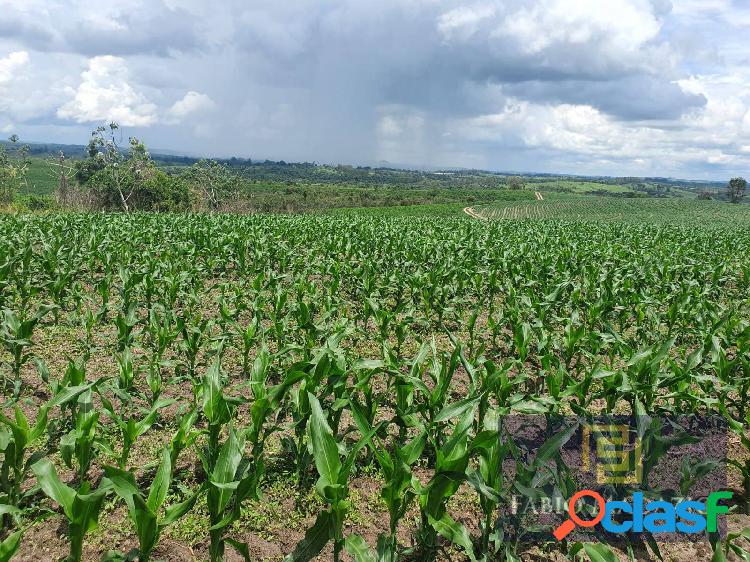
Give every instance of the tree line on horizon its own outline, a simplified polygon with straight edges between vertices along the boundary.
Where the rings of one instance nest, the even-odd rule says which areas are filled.
[[[182,162],[181,157],[170,158],[160,155],[155,159],[142,141],[133,137],[124,142],[118,124],[111,123],[93,130],[83,158],[71,160],[61,151],[58,159],[50,164],[57,181],[55,198],[58,205],[65,208],[130,212],[135,210],[176,212],[183,211],[208,211],[231,210],[232,204],[243,197],[243,188],[254,179],[252,168],[259,165],[248,159],[212,160],[186,158],[192,165],[166,166],[162,164]],[[21,144],[18,136],[12,135],[7,143],[0,144],[0,205],[9,206],[27,183],[31,151],[29,145]],[[316,163],[296,164],[265,161],[263,177],[270,176],[278,181],[291,176],[284,170],[290,166],[296,168],[292,178],[303,180],[312,176],[316,183],[326,184],[339,173],[359,185],[383,181],[382,173],[375,175],[369,167],[336,166],[321,173]],[[425,177],[438,176],[437,185],[445,181],[445,177],[424,172],[383,169],[394,174],[400,188],[411,183],[423,186]],[[518,175],[503,176],[495,174],[489,184],[472,187],[504,188],[510,190],[524,190],[527,186],[526,178]],[[726,200],[739,204],[744,199],[748,183],[742,176],[730,179],[725,189]],[[660,192],[646,187],[639,191],[658,196]],[[700,200],[714,198],[707,190],[699,195]],[[460,180],[462,172],[456,172]]]

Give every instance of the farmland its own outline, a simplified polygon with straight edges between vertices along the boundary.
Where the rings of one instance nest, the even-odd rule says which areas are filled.
[[[614,2],[555,0],[224,1],[108,0],[97,2],[0,1],[0,562],[750,562],[750,77],[747,42],[750,0],[618,0]]]
[[[714,207],[673,207],[670,221],[649,221],[658,202],[641,202],[650,213],[582,221],[560,202],[545,202],[539,208],[563,210],[539,220],[471,220],[449,204],[438,216],[408,216],[410,208],[325,215],[222,215],[114,214],[4,215],[0,221],[0,335],[5,402],[0,443],[4,451],[0,485],[4,532],[3,559],[17,550],[15,559],[121,560],[129,551],[136,559],[268,559],[445,560],[610,559],[609,547],[579,542],[528,544],[518,529],[501,534],[500,507],[521,489],[529,497],[557,492],[567,497],[579,487],[559,450],[570,432],[560,416],[601,414],[717,414],[740,436],[746,435],[750,378],[750,236],[746,213],[715,221]],[[539,416],[561,429],[535,454],[503,433],[503,420],[519,415]],[[736,491],[729,528],[741,528],[747,512],[750,465],[745,438],[735,441],[729,487]],[[705,541],[692,545],[622,544],[612,549],[623,556],[707,559],[712,547]],[[742,536],[718,544],[719,552],[742,548]],[[516,468],[509,477],[498,467],[511,458]]]
[[[552,197],[565,198],[575,195],[606,196],[614,199],[627,198],[644,198],[653,194],[666,199],[694,198],[705,189],[715,197],[723,197],[725,190],[713,184],[699,184],[654,178],[598,178],[527,175],[523,177],[527,190],[507,190],[508,175],[478,170],[461,170],[443,172],[406,170],[398,169],[287,163],[230,159],[219,161],[231,175],[239,202],[234,200],[230,210],[248,212],[327,212],[332,209],[461,204],[488,206],[509,201],[534,201],[532,191],[539,189]],[[31,145],[32,155],[29,160],[28,170],[17,194],[19,207],[33,210],[55,206],[53,199],[58,183],[60,168],[56,166],[58,153],[46,145]],[[184,178],[199,159],[158,154],[153,157],[153,164],[173,178]],[[54,147],[65,151],[68,166],[81,164],[84,147],[62,146]],[[69,184],[77,184],[69,168]],[[90,194],[92,185],[85,188]]]
[[[606,197],[579,197],[555,194],[546,194],[544,201],[496,201],[490,204],[472,206],[473,210],[485,219],[551,219],[645,223],[652,224],[661,223],[684,224],[691,221],[695,221],[700,224],[722,224],[727,226],[746,224],[750,218],[750,207],[743,205],[727,205],[720,202],[677,199],[618,199]]]

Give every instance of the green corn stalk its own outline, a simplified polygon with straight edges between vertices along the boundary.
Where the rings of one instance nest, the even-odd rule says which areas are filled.
[[[0,450],[4,454],[0,467],[0,503],[15,507],[20,507],[25,497],[22,490],[30,466],[44,455],[44,451],[40,450],[27,455],[29,448],[34,446],[42,437],[47,429],[48,421],[48,411],[52,405],[45,405],[40,408],[32,428],[23,412],[17,405],[15,409],[15,418],[11,419],[0,413],[0,424],[4,425],[8,430],[0,430]],[[4,521],[6,528],[10,521]]]
[[[747,414],[745,418],[739,421],[732,416],[725,406],[719,405],[720,409],[731,430],[738,436],[745,452],[750,451],[750,437],[748,437],[748,427],[750,427],[750,413]],[[742,509],[745,514],[750,514],[750,457],[745,456],[744,460],[728,459],[727,463],[737,469],[741,474],[743,488],[742,493]]]
[[[224,559],[226,527],[240,516],[241,502],[250,497],[256,497],[258,477],[255,467],[263,466],[256,463],[243,462],[245,445],[245,432],[235,430],[232,424],[234,413],[234,404],[223,395],[219,354],[204,376],[203,385],[203,402],[202,411],[208,423],[208,443],[204,450],[199,453],[207,479],[207,503],[211,526],[209,530],[210,540],[209,555],[212,562],[218,562]],[[227,439],[221,444],[220,439],[221,429],[228,424],[229,432]]]
[[[341,406],[346,402],[342,394],[346,389],[346,360],[340,344],[345,334],[344,330],[339,330],[328,338],[324,346],[312,349],[310,358],[296,363],[290,367],[287,379],[297,380],[301,383],[289,392],[292,419],[295,435],[293,440],[290,436],[284,438],[282,442],[287,451],[291,452],[295,459],[297,484],[300,489],[305,488],[307,472],[312,456],[304,442],[312,410],[308,398],[309,394],[320,391],[321,385],[326,381],[325,390],[336,397],[338,408],[329,412],[333,425],[337,427],[341,414]]]
[[[181,333],[180,347],[184,356],[187,369],[187,378],[191,381],[196,381],[196,371],[198,355],[211,329],[211,322],[199,317],[192,323],[185,322],[182,328]]]
[[[53,396],[65,395],[63,393],[75,393],[76,398],[81,394],[80,390],[94,390],[107,379],[101,378],[93,382],[87,383],[84,363],[75,361],[70,359],[62,378],[58,380],[50,380],[50,389]],[[58,430],[66,428],[71,429],[75,426],[75,420],[77,416],[78,404],[78,399],[64,401],[60,406],[64,414],[67,410],[67,418],[63,418],[55,429]],[[56,439],[61,436],[55,435]]]
[[[117,385],[119,390],[122,391],[124,396],[129,397],[135,381],[137,373],[133,360],[133,356],[130,348],[125,348],[122,352],[116,355],[116,359],[118,366],[118,374]]]
[[[101,448],[101,441],[97,434],[97,428],[99,423],[100,413],[94,408],[92,391],[90,388],[80,393],[77,399],[73,419],[73,429],[61,437],[59,446],[61,455],[67,467],[76,470],[77,476],[81,483],[85,482],[90,466],[97,452],[97,448]]]
[[[251,425],[242,430],[235,430],[232,423],[236,401],[231,401],[223,395],[221,383],[221,373],[218,355],[204,377],[203,386],[203,413],[208,422],[208,445],[199,454],[207,479],[207,502],[211,526],[209,530],[211,542],[209,552],[212,562],[223,559],[226,543],[241,552],[247,547],[224,536],[228,527],[241,516],[241,504],[247,499],[260,499],[259,485],[265,469],[263,457],[264,445],[267,438],[276,428],[266,426],[267,417],[277,410],[289,387],[298,381],[299,377],[292,373],[280,384],[267,391],[265,385],[269,359],[267,352],[258,356],[254,365],[253,377],[250,383],[253,399],[250,409]],[[183,423],[172,441],[182,447],[196,436],[189,426]],[[229,423],[229,436],[220,444],[220,429]],[[245,455],[245,443],[253,443],[250,457]]]
[[[234,418],[234,403],[226,399],[223,392],[220,358],[217,354],[212,364],[206,372],[203,378],[202,389],[202,413],[208,423],[208,441],[205,456],[210,466],[214,466],[218,458],[219,450],[219,440],[222,427],[226,425]]]
[[[165,352],[176,340],[180,335],[184,321],[180,318],[175,319],[173,313],[165,308],[160,304],[156,304],[149,308],[148,323],[147,321],[146,328],[150,338],[151,346],[156,356],[161,359]]]
[[[244,375],[248,377],[249,373],[250,353],[254,344],[260,325],[259,319],[256,315],[255,319],[243,328],[237,328],[241,336],[243,345],[242,350],[242,370]]]
[[[576,543],[570,547],[568,554],[568,559],[577,559],[580,552],[584,552],[591,562],[619,562],[620,558],[614,553],[608,545],[601,543]],[[629,559],[633,560],[632,555]]]
[[[96,315],[90,310],[82,311],[77,314],[79,324],[80,324],[85,332],[84,349],[83,348],[84,361],[88,361],[93,353],[97,350],[94,341],[94,328],[96,327],[97,321]]]
[[[126,556],[119,553],[110,553],[105,560],[111,561],[137,558],[138,562],[148,562],[152,551],[157,544],[162,531],[186,514],[194,505],[203,489],[199,488],[184,501],[166,507],[162,516],[162,509],[170,489],[173,475],[172,452],[168,446],[162,450],[160,463],[153,481],[150,486],[148,495],[144,496],[137,484],[133,473],[115,467],[104,466],[105,479],[103,486],[111,486],[115,493],[124,500],[128,508],[128,514],[135,528],[139,544],[137,551]]]
[[[153,426],[157,419],[159,410],[160,410],[177,402],[173,399],[161,400],[155,403],[150,410],[146,411],[143,416],[139,419],[134,416],[128,416],[123,414],[123,408],[117,408],[105,397],[100,395],[102,405],[119,430],[120,436],[122,443],[122,449],[117,461],[119,469],[125,469],[129,459],[131,449],[134,443]]]
[[[176,469],[177,463],[177,459],[182,451],[192,446],[198,438],[203,432],[199,430],[195,429],[195,424],[198,417],[198,409],[193,407],[186,413],[179,416],[180,422],[177,430],[170,441],[170,445],[171,457],[170,462],[172,467]]]
[[[712,558],[712,562],[726,562],[733,558],[739,560],[746,560],[750,559],[750,527],[740,530],[742,531],[728,533],[726,537],[723,541],[718,541],[714,548],[714,553]]]
[[[125,267],[123,263],[118,263],[117,269],[121,282],[119,289],[122,306],[122,310],[125,311],[125,317],[130,316],[131,311],[136,304],[133,300],[134,294],[137,286],[143,281],[144,273],[140,271],[134,271],[134,267]]]
[[[209,555],[212,562],[224,561],[225,546],[226,542],[225,533],[229,525],[240,517],[242,501],[249,498],[257,498],[254,493],[257,487],[256,474],[248,464],[243,462],[246,439],[243,432],[238,432],[230,423],[227,438],[219,447],[215,463],[211,464],[211,460],[203,457],[204,468],[208,474],[207,491],[207,503],[211,526],[209,530],[210,538]]]
[[[139,321],[135,304],[132,304],[123,315],[121,311],[115,319],[115,324],[117,328],[117,351],[122,352],[127,348],[131,348],[134,343],[134,329]]]
[[[9,562],[17,552],[23,536],[23,531],[15,531],[0,541],[0,562]],[[0,506],[0,512],[2,512],[2,506]]]
[[[437,552],[437,538],[439,534],[461,547],[467,557],[472,561],[476,560],[472,541],[466,528],[451,517],[446,508],[446,504],[466,478],[465,474],[469,463],[469,433],[473,425],[476,403],[464,411],[450,436],[436,451],[435,469],[434,474],[427,485],[423,486],[416,480],[412,481],[418,496],[421,520],[416,539],[421,550],[420,555],[424,560],[434,560]],[[427,437],[437,443],[434,435]],[[435,427],[434,432],[440,431]]]
[[[61,506],[68,523],[68,539],[70,543],[68,562],[81,562],[85,534],[97,528],[99,515],[106,495],[110,489],[108,483],[102,482],[96,490],[92,490],[89,482],[83,481],[78,489],[74,489],[64,483],[60,480],[54,467],[49,459],[44,458],[36,462],[31,468],[36,477],[41,488],[47,496]]]
[[[162,365],[163,365],[161,361],[155,357],[152,357],[149,362],[146,372],[146,382],[149,388],[150,394],[150,403],[153,407],[159,400],[159,398],[163,390]]]
[[[96,319],[98,323],[104,323],[107,319],[112,283],[112,274],[110,271],[100,279],[96,287],[96,289],[100,296],[101,304],[96,314]]]
[[[2,312],[2,322],[0,326],[0,342],[12,358],[9,365],[13,378],[13,396],[18,397],[21,390],[21,368],[31,359],[32,355],[29,350],[33,345],[32,334],[38,324],[50,311],[54,310],[55,306],[42,306],[37,313],[26,319],[20,318],[12,311],[6,308]],[[4,379],[3,383],[7,390],[10,381]]]
[[[29,469],[34,463],[49,453],[52,443],[45,448],[35,449],[49,428],[48,415],[51,410],[77,400],[78,396],[91,387],[85,385],[64,388],[40,408],[33,426],[29,422],[22,410],[16,405],[13,420],[0,413],[0,424],[5,426],[9,431],[0,430],[0,449],[3,453],[3,459],[0,465],[0,503],[20,508],[24,508],[33,496],[33,490],[23,491]],[[4,527],[11,523],[4,517]]]
[[[309,529],[290,555],[285,558],[285,562],[306,562],[318,555],[329,541],[333,541],[333,561],[339,562],[344,545],[343,526],[349,505],[347,501],[348,493],[348,480],[357,455],[361,448],[370,442],[375,430],[363,436],[351,450],[347,452],[343,464],[340,456],[339,445],[328,423],[327,418],[317,398],[313,394],[308,394],[308,401],[311,407],[311,417],[308,426],[308,438],[319,476],[315,486],[317,493],[329,507],[319,514],[313,526]]]
[[[578,422],[562,427],[558,432],[551,435],[536,451],[532,456],[530,451],[522,450],[509,436],[501,423],[498,427],[501,450],[509,452],[515,465],[515,470],[512,478],[501,477],[495,480],[495,486],[491,487],[485,484],[492,481],[492,475],[487,480],[482,473],[481,464],[479,473],[469,473],[469,482],[489,504],[480,502],[485,508],[501,499],[508,504],[512,495],[520,494],[526,502],[538,501],[544,498],[563,498],[568,497],[578,490],[576,482],[560,456],[561,449],[571,438],[579,427]],[[494,548],[500,547],[499,555],[502,559],[513,562],[521,559],[518,553],[528,529],[522,515],[528,507],[524,504],[519,509],[517,515],[508,514],[504,530],[500,526],[503,522],[498,520],[494,534],[490,537],[493,542],[489,551],[482,552],[486,556],[491,555]],[[479,434],[475,439],[479,450],[485,448],[486,435]],[[500,452],[490,450],[481,454],[490,460],[490,467],[494,456]],[[551,433],[550,419],[547,419],[548,433]]]
[[[353,534],[346,538],[345,546],[350,555],[354,556],[356,561],[376,560],[380,562],[396,562],[399,558],[399,550],[397,538],[397,528],[416,496],[417,482],[411,471],[412,467],[421,457],[427,441],[426,430],[422,432],[404,446],[387,447],[383,444],[371,446],[386,483],[381,490],[381,497],[385,503],[389,512],[389,533],[379,535],[375,554],[371,552],[362,538]],[[352,402],[352,414],[362,435],[376,434],[380,427],[378,425],[373,432],[371,420],[367,418],[366,412],[356,402]]]
[[[471,443],[471,452],[479,457],[479,465],[477,469],[468,469],[467,474],[467,481],[479,493],[480,507],[484,516],[480,526],[481,532],[480,551],[485,559],[490,559],[493,554],[499,552],[502,543],[500,533],[496,532],[495,517],[496,510],[504,498],[504,477],[502,463],[508,451],[508,444],[503,441],[501,437],[499,418],[496,411],[489,411],[483,417],[483,430],[476,434]]]

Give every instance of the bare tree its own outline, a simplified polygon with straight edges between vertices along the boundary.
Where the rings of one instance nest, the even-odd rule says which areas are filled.
[[[240,179],[237,175],[231,172],[227,166],[212,160],[203,160],[191,166],[187,174],[190,184],[198,191],[211,209],[216,210],[228,199],[236,195],[238,190]]]
[[[94,181],[94,185],[108,198],[115,197],[124,212],[129,213],[131,209],[131,199],[138,188],[153,168],[153,162],[143,143],[135,138],[129,138],[129,149],[126,153],[121,146],[117,133],[119,127],[116,123],[112,123],[107,127],[99,126],[92,134],[92,138],[88,146],[89,156],[94,172],[86,182]]]
[[[47,161],[47,165],[50,171],[50,175],[57,180],[57,187],[55,193],[55,198],[58,205],[65,207],[69,205],[70,201],[70,180],[75,176],[75,170],[73,166],[69,164],[63,151],[60,151],[58,157]]]
[[[727,187],[729,198],[732,203],[738,203],[741,201],[745,194],[747,186],[747,182],[744,178],[740,177],[735,177],[730,180]]]
[[[510,176],[506,179],[506,183],[509,189],[514,190],[519,190],[524,189],[525,183],[522,177],[518,176]]]
[[[110,123],[109,127],[99,126],[92,134],[92,143],[97,149],[96,159],[101,161],[109,186],[115,189],[123,209],[127,213],[131,212],[128,202],[132,196],[134,189],[133,182],[126,181],[127,177],[125,173],[125,157],[115,134],[119,127],[116,123]]]
[[[8,203],[12,202],[15,195],[21,188],[27,186],[27,173],[30,166],[29,153],[29,149],[28,145],[19,145],[19,137],[13,134],[9,139],[13,152],[7,149],[4,145],[0,145],[0,203]]]

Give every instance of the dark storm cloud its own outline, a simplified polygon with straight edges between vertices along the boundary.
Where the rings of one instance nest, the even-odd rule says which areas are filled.
[[[252,7],[236,10],[235,47],[247,55],[248,64],[268,82],[291,86],[355,90],[361,101],[385,104],[406,104],[445,116],[460,116],[479,111],[493,111],[493,101],[502,105],[505,99],[476,95],[476,88],[485,85],[506,85],[509,94],[545,102],[590,104],[621,119],[670,119],[705,103],[705,97],[684,94],[672,81],[671,73],[661,59],[658,42],[645,38],[635,54],[613,42],[607,27],[593,27],[585,44],[571,40],[566,36],[555,37],[529,53],[527,39],[507,31],[517,10],[523,10],[524,2],[487,3],[488,9],[463,10],[461,3],[421,3],[418,10],[402,2],[385,1],[379,4],[324,2],[300,11],[263,2],[253,3]],[[653,0],[654,17],[666,15],[672,6],[669,1]],[[473,26],[460,25],[474,16],[478,21]],[[541,21],[539,31],[544,31],[547,22]]]
[[[148,55],[164,57],[177,53],[185,53],[198,51],[208,47],[200,17],[179,7],[170,8],[161,1],[153,0],[143,4],[132,3],[113,10],[98,9],[77,9],[72,6],[50,3],[42,8],[26,11],[23,5],[13,5],[0,2],[0,39],[12,39],[24,48],[42,52],[74,53],[86,56],[111,55],[123,56],[132,55]]]
[[[347,0],[226,0],[211,5],[201,0],[104,0],[94,9],[81,3],[32,0],[19,4],[0,1],[0,88],[20,87],[14,77],[28,71],[58,86],[44,101],[57,100],[56,134],[68,115],[82,131],[111,107],[126,116],[147,115],[150,126],[135,131],[156,146],[212,154],[355,163],[385,159],[402,163],[530,169],[534,166],[572,171],[591,161],[590,170],[616,162],[631,164],[630,172],[668,160],[687,170],[689,159],[742,162],[750,152],[750,121],[742,85],[748,81],[737,60],[746,58],[741,22],[748,21],[747,11],[726,1],[608,0],[381,0],[374,2]],[[16,51],[29,51],[29,64],[3,76],[3,58]],[[0,125],[31,119],[28,103],[21,119],[11,105],[0,117]],[[718,44],[705,39],[714,36],[720,23],[724,39]],[[102,55],[114,55],[119,60],[95,60]]]
[[[177,52],[186,53],[202,50],[207,46],[202,36],[200,22],[195,16],[180,8],[171,9],[155,1],[146,11],[124,12],[113,18],[113,29],[102,29],[90,24],[74,24],[66,33],[65,43],[70,50],[89,56],[104,55],[124,56],[137,54],[166,57]]]
[[[31,21],[7,11],[2,15],[0,15],[0,38],[11,39],[15,40],[24,45],[37,50],[47,50],[54,45],[56,39],[54,34],[47,28],[33,21]]]
[[[675,83],[649,76],[631,76],[625,78],[607,81],[576,81],[572,80],[548,81],[530,81],[511,84],[504,89],[508,94],[526,99],[544,103],[590,104],[620,119],[636,121],[647,120],[668,120],[677,119],[686,112],[705,106],[707,100],[705,96],[687,93]]]

